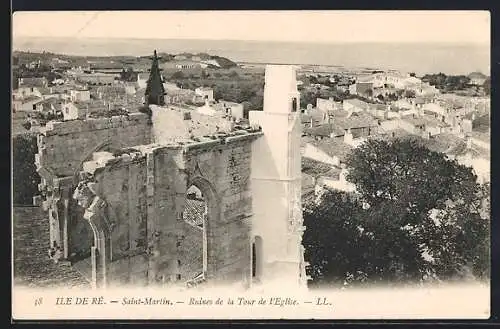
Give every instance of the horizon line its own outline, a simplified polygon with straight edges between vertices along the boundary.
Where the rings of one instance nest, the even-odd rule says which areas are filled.
[[[392,41],[356,40],[352,41],[346,40],[341,41],[329,40],[320,40],[316,41],[302,40],[263,40],[253,39],[211,38],[188,38],[184,37],[182,38],[168,37],[164,38],[160,37],[156,38],[152,37],[125,37],[121,36],[117,37],[113,36],[109,37],[101,36],[52,36],[30,35],[20,35],[16,36],[12,35],[12,40],[23,38],[37,38],[60,39],[71,39],[75,40],[82,39],[92,39],[115,40],[165,40],[188,41],[212,41],[243,42],[274,43],[292,43],[315,44],[421,44],[444,45],[452,44],[455,45],[467,45],[486,46],[491,47],[491,42],[471,41],[449,41],[445,40],[441,41],[410,41],[408,40]]]

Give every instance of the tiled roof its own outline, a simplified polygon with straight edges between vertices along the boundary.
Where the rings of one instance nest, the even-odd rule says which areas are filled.
[[[472,131],[471,136],[472,134],[472,137],[484,142],[489,143],[490,143],[491,139],[490,134],[489,132],[476,131]]]
[[[353,114],[347,118],[334,118],[334,124],[340,129],[359,128],[377,126],[378,124],[377,120],[372,117],[372,116],[368,114],[363,113],[361,114]]]
[[[447,123],[435,118],[435,116],[429,115],[424,115],[422,118],[422,120],[424,120],[426,126],[433,127],[448,127],[451,126]]]
[[[310,135],[315,136],[330,137],[332,133],[335,136],[343,136],[344,134],[344,129],[343,129],[337,125],[333,124],[322,124],[322,125],[315,127],[310,128],[306,128],[305,127],[304,132]]]
[[[302,183],[301,185],[302,193],[306,193],[312,191],[314,191],[315,184],[313,176],[306,173],[302,173]]]
[[[42,99],[42,98],[35,96],[29,96],[25,98],[24,98],[22,102],[23,102],[23,104],[30,102],[34,102],[43,100]]]
[[[400,128],[396,128],[398,129],[388,130],[379,129],[379,134],[378,132],[377,138],[403,138],[407,136],[416,136],[414,135],[409,133],[405,130]]]
[[[344,103],[348,103],[352,105],[365,110],[368,109],[369,105],[369,104],[365,102],[355,98],[351,99],[348,99],[344,100]]]
[[[309,158],[303,157],[301,160],[301,164],[302,172],[303,176],[305,174],[314,177],[322,175],[330,171],[332,166],[328,164],[315,160]]]
[[[405,121],[413,125],[414,126],[418,126],[425,125],[427,121],[422,118],[417,116],[411,115],[406,115],[401,117],[401,120]]]
[[[456,148],[459,144],[463,143],[463,139],[455,135],[447,133],[442,133],[444,134],[439,134],[432,137],[428,139],[422,139],[424,145],[428,147],[430,150],[438,152],[446,153],[450,150]]]
[[[478,157],[489,158],[489,151],[483,148],[476,145],[472,144],[471,148],[467,148],[467,144],[464,140],[448,150],[447,151],[446,153],[450,155],[458,156],[462,156],[468,153],[472,154],[473,157]]]
[[[82,109],[88,109],[89,107],[89,103],[73,102],[73,103],[77,108]]]
[[[47,79],[43,77],[35,77],[31,78],[22,78],[22,86],[42,86],[46,84],[47,83]]]
[[[353,148],[349,145],[343,142],[342,138],[325,138],[319,141],[314,140],[309,143],[316,147],[330,156],[334,156],[338,157],[341,161],[351,152]]]
[[[328,115],[335,118],[336,117],[342,118],[345,117],[349,116],[350,112],[345,110],[329,110],[328,113]]]

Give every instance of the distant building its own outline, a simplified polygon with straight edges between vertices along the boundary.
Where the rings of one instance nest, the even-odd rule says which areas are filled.
[[[220,65],[217,60],[211,59],[207,60],[202,60],[200,63],[204,64],[208,66],[220,67]]]
[[[47,87],[48,83],[48,80],[44,77],[35,77],[27,78],[23,77],[18,79],[18,83],[19,87],[23,86],[28,87]]]
[[[226,115],[233,118],[237,121],[243,119],[244,117],[244,109],[243,104],[221,100],[220,99],[218,103],[216,103],[216,107]]]
[[[479,72],[474,72],[468,75],[468,76],[470,80],[470,84],[477,86],[482,86],[485,82],[487,78],[487,76]]]
[[[70,98],[72,102],[83,102],[90,101],[90,90],[88,89],[73,89],[75,90],[70,90]]]
[[[214,91],[212,88],[206,87],[200,87],[195,89],[195,93],[200,96],[201,96],[203,100],[213,101],[214,99]]]
[[[12,103],[12,110],[13,112],[24,111],[37,111],[41,109],[41,105],[39,103],[43,100],[41,97],[33,96],[29,96],[22,99],[14,99]]]
[[[50,114],[54,115],[60,112],[62,112],[63,101],[57,98],[53,97],[54,98],[48,98],[41,101],[41,102],[37,104],[40,105],[37,109],[38,111],[43,113],[46,114]]]
[[[14,99],[22,99],[33,96],[38,97],[42,97],[42,93],[40,92],[39,88],[35,87],[18,87],[20,88],[13,90],[13,95]]]
[[[308,104],[307,108],[303,110],[302,111],[301,118],[301,122],[304,128],[312,128],[325,123],[328,123],[329,117],[328,112],[317,108],[313,108],[311,104]]]
[[[86,83],[93,85],[109,85],[114,84],[115,80],[119,75],[114,74],[98,73],[80,73],[76,75],[76,79],[81,82]]]
[[[373,93],[373,83],[371,82],[357,82],[349,86],[349,93],[353,95],[357,95],[365,97],[372,97]]]
[[[71,120],[82,119],[86,117],[88,110],[88,104],[72,102],[70,102],[62,105],[63,119],[65,121]]]
[[[128,95],[134,95],[136,92],[136,87],[134,85],[130,84],[125,84],[124,87],[125,89],[125,93]]]
[[[137,76],[137,84],[140,90],[141,89],[146,88],[147,82],[149,75],[148,73],[138,73]]]
[[[340,110],[342,109],[342,104],[339,102],[335,102],[333,98],[326,99],[318,98],[316,100],[316,107],[321,110],[326,112]]]

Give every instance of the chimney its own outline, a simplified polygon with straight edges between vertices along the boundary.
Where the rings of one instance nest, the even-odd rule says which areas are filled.
[[[307,109],[306,114],[310,114],[308,113],[313,109],[313,105],[311,104],[307,104],[306,111]]]
[[[472,137],[470,133],[467,133],[465,137],[466,141],[466,145],[468,150],[470,150],[472,147]]]

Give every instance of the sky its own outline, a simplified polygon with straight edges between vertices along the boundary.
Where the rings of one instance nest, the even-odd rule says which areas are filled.
[[[127,38],[245,40],[330,43],[341,42],[400,42],[419,43],[423,42],[436,43],[476,43],[490,45],[490,13],[486,11],[113,11],[98,11],[68,12],[16,12],[13,16],[13,37],[36,37]]]

